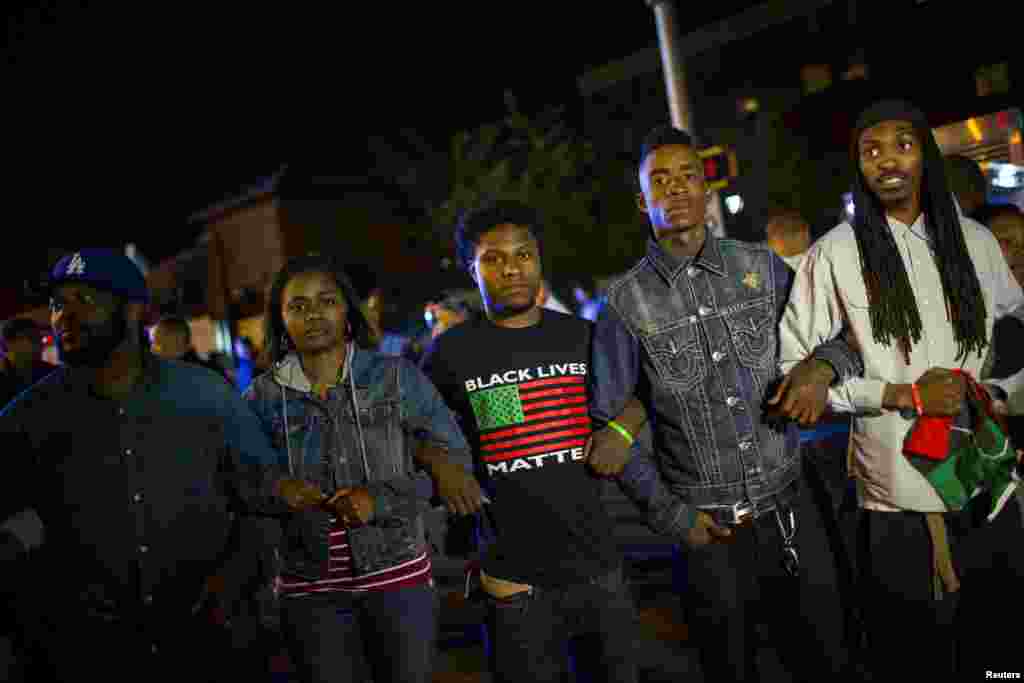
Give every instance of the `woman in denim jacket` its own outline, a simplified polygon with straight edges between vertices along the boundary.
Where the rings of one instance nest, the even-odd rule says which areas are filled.
[[[256,379],[245,395],[262,421],[292,478],[282,492],[286,498],[305,498],[310,505],[282,519],[282,539],[276,550],[280,572],[275,591],[280,599],[282,633],[302,681],[430,681],[436,630],[436,601],[423,518],[436,489],[454,511],[469,512],[479,508],[479,487],[468,473],[471,463],[467,443],[433,385],[408,361],[367,350],[367,324],[350,281],[331,258],[313,255],[293,260],[277,275],[269,296],[265,320],[266,340],[272,368]]]

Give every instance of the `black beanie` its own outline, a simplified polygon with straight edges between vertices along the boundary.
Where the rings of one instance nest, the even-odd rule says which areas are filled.
[[[864,130],[885,121],[896,120],[909,122],[919,131],[931,132],[926,117],[922,111],[908,102],[900,100],[882,100],[868,107],[859,115],[855,127],[854,142],[858,141]]]

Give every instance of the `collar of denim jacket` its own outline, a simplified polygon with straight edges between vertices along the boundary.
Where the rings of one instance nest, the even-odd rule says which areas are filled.
[[[302,367],[299,355],[293,352],[289,354],[276,365],[273,372],[275,383],[301,393],[307,394],[313,392],[313,387]],[[348,374],[357,364],[356,358],[364,354],[349,353],[342,375],[339,381],[339,387],[348,381]]]
[[[647,257],[657,273],[671,285],[690,265],[721,277],[727,275],[723,256],[721,250],[720,239],[708,233],[704,244],[699,253],[693,258],[681,261],[667,252],[653,239],[648,240],[647,251]]]

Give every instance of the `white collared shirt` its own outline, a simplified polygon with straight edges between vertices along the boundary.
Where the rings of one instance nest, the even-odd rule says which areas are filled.
[[[798,271],[805,255],[806,255],[806,251],[794,255],[781,257],[793,271]]]
[[[890,347],[879,344],[873,337],[866,291],[854,229],[844,222],[819,240],[806,254],[796,273],[791,296],[780,327],[782,370],[788,371],[820,344],[849,329],[860,348],[865,366],[864,378],[854,378],[829,391],[829,404],[837,412],[854,412],[852,473],[857,479],[861,506],[877,510],[946,511],[945,506],[928,481],[902,455],[903,442],[914,421],[905,419],[898,411],[885,410],[881,407],[886,384],[915,383],[930,367],[962,368],[978,379],[988,350],[972,354],[958,362],[954,329],[948,318],[942,282],[927,240],[923,215],[909,227],[889,217],[889,223],[918,303],[923,335],[911,350],[909,366],[895,343]],[[960,215],[966,245],[977,270],[986,307],[987,338],[991,344],[994,321],[1007,314],[1024,315],[1024,294],[1013,276],[993,235],[979,223]],[[1010,378],[992,382],[1010,393],[1024,383],[1024,371]]]

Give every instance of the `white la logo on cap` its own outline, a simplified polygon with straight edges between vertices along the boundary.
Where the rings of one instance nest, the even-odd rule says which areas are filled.
[[[84,275],[85,272],[86,264],[80,253],[75,253],[70,261],[66,270],[66,275]]]

